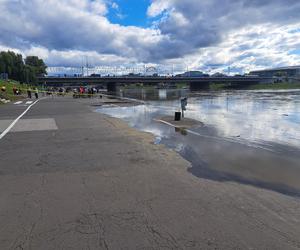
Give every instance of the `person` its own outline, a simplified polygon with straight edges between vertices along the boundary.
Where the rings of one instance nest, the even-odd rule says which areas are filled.
[[[73,90],[73,98],[78,98],[78,91],[75,87]]]
[[[63,88],[60,87],[59,90],[58,96],[59,94],[59,96],[63,96]]]
[[[38,90],[35,86],[35,98],[38,99]]]
[[[32,96],[31,93],[31,89],[29,87],[27,90],[28,99],[29,97],[31,100]]]
[[[13,87],[13,94],[16,95],[17,95],[17,89],[15,85]]]
[[[81,86],[79,89],[80,94],[79,97],[83,97],[84,92],[84,88]]]

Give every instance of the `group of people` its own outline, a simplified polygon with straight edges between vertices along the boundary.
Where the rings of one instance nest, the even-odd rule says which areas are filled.
[[[31,100],[32,96],[32,91],[34,94],[36,99],[38,99],[38,90],[35,86],[35,88],[33,88],[33,90],[30,88],[27,89],[27,94],[28,98],[30,98]]]
[[[94,94],[98,93],[98,90],[97,89],[93,87],[87,88],[81,86],[81,87],[73,89],[73,97],[75,98],[79,98],[88,97],[90,98],[94,96]]]
[[[95,94],[99,93],[99,90],[94,87],[85,87],[81,86],[78,88],[68,88],[66,89],[62,87],[58,88],[51,87],[47,88],[43,93],[45,96],[45,94],[53,96],[55,93],[59,96],[64,96],[69,92],[73,92],[73,97],[76,98],[86,98],[86,97],[90,98],[94,96]],[[27,91],[27,96],[30,100],[34,95],[37,100],[39,97],[39,91],[37,87],[27,87],[29,88],[24,91]],[[21,95],[21,89],[20,89],[15,86],[13,86],[12,90],[14,95]],[[6,92],[6,87],[4,84],[1,88],[1,92],[4,93]]]

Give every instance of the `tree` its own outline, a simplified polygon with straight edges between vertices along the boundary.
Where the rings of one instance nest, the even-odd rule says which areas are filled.
[[[21,54],[17,54],[11,51],[4,52],[0,52],[0,73],[7,73],[9,78],[18,81],[25,83],[36,84],[37,82],[37,77],[46,74],[46,66],[42,59],[35,56],[28,56],[25,60],[25,65],[23,58]]]
[[[36,74],[36,76],[45,76],[43,75],[47,74],[46,69],[47,67],[42,59],[40,59],[36,56],[27,56],[25,60],[25,63],[26,65],[34,67]]]
[[[37,83],[37,79],[36,77],[35,70],[32,66],[26,65],[25,64],[22,70],[21,77],[21,82],[35,84]]]

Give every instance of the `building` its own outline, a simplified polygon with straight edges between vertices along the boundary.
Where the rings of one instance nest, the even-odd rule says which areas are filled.
[[[178,77],[207,77],[210,75],[206,74],[202,73],[204,72],[198,71],[187,71],[189,72],[184,72],[186,73],[175,75]]]
[[[300,65],[298,66],[282,67],[278,68],[261,70],[258,70],[250,72],[250,75],[256,75],[260,77],[269,77],[288,78],[293,78],[300,79]]]

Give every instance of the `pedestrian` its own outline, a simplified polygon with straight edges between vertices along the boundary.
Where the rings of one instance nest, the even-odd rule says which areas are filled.
[[[59,96],[63,96],[63,88],[60,87],[59,90],[58,96],[59,94]]]
[[[81,86],[79,89],[80,94],[79,97],[83,97],[84,92],[84,88]]]
[[[27,90],[28,99],[29,97],[31,99],[32,98],[31,89],[29,87]]]
[[[35,86],[35,98],[38,99],[38,90]]]

